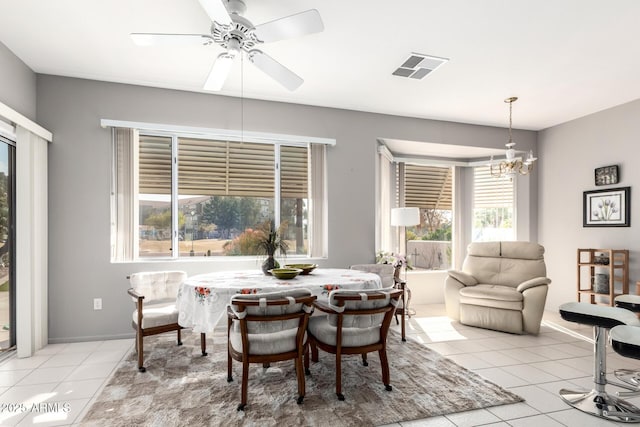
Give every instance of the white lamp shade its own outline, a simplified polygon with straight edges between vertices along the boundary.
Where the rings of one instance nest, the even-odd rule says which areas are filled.
[[[391,211],[391,226],[411,226],[420,224],[420,213],[419,208],[415,207],[405,207],[401,208],[393,208]]]

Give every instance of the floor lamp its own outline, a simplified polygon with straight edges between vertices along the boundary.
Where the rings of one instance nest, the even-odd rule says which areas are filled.
[[[414,226],[420,224],[420,213],[419,208],[415,207],[402,207],[400,208],[393,208],[391,211],[391,226],[398,226],[398,244],[397,248],[399,253],[400,247],[400,227]],[[408,257],[406,244],[406,239],[405,237],[402,247],[404,251],[406,257]]]
[[[415,207],[403,207],[399,208],[393,208],[391,211],[391,226],[398,226],[398,247],[399,249],[401,237],[400,227],[406,227],[420,224],[420,215],[419,208]],[[399,286],[402,291],[402,308],[395,310],[397,315],[399,310],[402,316],[402,324],[401,328],[402,341],[406,341],[405,334],[405,316],[411,316],[409,305],[411,297],[411,292],[407,285],[407,265],[405,262],[405,280],[400,282]],[[406,236],[402,245],[405,253],[405,258],[408,263],[408,258],[406,242]]]

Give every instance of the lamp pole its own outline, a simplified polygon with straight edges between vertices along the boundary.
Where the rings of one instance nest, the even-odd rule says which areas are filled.
[[[190,254],[192,256],[194,256],[194,246],[195,228],[195,224],[194,219],[195,215],[195,211],[191,211],[192,232],[192,246]]]

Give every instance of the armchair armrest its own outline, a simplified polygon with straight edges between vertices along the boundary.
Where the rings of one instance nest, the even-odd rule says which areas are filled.
[[[314,307],[323,312],[333,314],[337,314],[328,304],[327,302],[315,300],[313,304],[314,304]]]
[[[474,286],[478,284],[477,279],[471,275],[458,270],[449,270],[448,273],[449,276],[463,284],[465,286]]]
[[[127,291],[128,294],[137,299],[143,299],[145,298],[144,295],[140,294],[133,289],[134,288],[129,288]]]
[[[522,292],[533,287],[539,286],[542,285],[547,285],[551,283],[551,279],[544,277],[538,277],[531,279],[524,282],[517,286],[516,290],[519,292]]]

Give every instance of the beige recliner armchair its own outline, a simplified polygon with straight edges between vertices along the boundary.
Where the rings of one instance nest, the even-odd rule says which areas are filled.
[[[544,261],[544,247],[536,243],[524,242],[478,242],[470,244],[461,271],[450,270],[445,281],[445,302],[447,315],[463,324],[473,326],[519,334],[538,334],[545,304],[548,287],[551,280],[546,277],[546,267]]]

